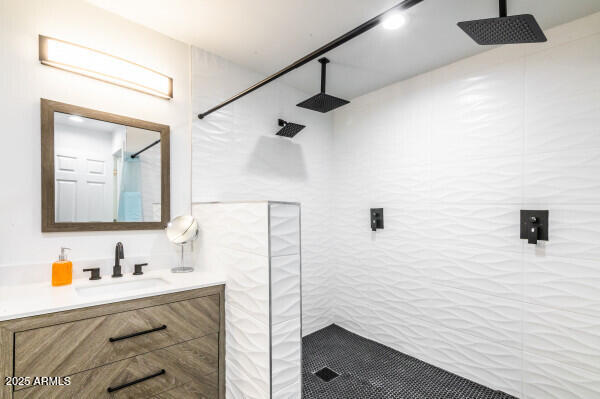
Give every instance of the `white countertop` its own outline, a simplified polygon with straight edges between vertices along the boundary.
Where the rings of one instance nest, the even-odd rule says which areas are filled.
[[[113,278],[103,275],[101,280],[77,279],[70,285],[53,287],[50,282],[0,287],[0,321],[13,319],[115,302],[171,293],[217,285],[226,283],[224,276],[213,273],[196,272],[174,274],[168,269],[160,269],[152,271],[144,272],[143,276],[135,276],[131,274],[126,274],[121,278]],[[108,285],[139,281],[149,279],[161,279],[165,281],[160,287],[150,287],[118,291],[118,287],[91,295],[81,295],[76,289],[86,287]]]

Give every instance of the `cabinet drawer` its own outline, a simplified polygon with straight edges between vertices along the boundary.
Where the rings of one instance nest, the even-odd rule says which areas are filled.
[[[15,376],[65,376],[168,346],[219,331],[219,295],[213,295],[198,298],[98,317],[70,322],[47,327],[15,333],[15,350],[14,354]]]
[[[210,375],[204,376],[194,381],[162,393],[154,397],[153,399],[218,399],[218,377],[215,373]]]
[[[197,385],[198,389],[209,389],[217,384],[218,352],[218,334],[212,334],[207,336],[113,363],[90,370],[71,375],[71,384],[67,386],[42,386],[25,388],[14,393],[14,399],[69,399],[92,398],[97,399],[108,398],[115,399],[134,398],[138,399],[154,397],[178,387]],[[126,385],[153,375],[157,376],[126,386]],[[163,369],[165,373],[159,374]],[[109,392],[110,387],[113,391]]]

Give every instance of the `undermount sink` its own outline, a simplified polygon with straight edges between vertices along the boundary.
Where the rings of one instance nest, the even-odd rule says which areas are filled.
[[[147,289],[152,288],[160,288],[168,286],[168,282],[161,278],[149,278],[135,281],[115,282],[111,283],[94,285],[82,287],[76,287],[77,294],[81,296],[95,296],[104,295],[112,293],[120,293]]]

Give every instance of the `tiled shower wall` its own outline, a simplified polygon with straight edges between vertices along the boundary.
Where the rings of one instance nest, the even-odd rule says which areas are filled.
[[[330,196],[330,179],[333,127],[332,115],[324,115],[294,106],[314,93],[305,93],[277,81],[201,120],[194,116],[192,126],[192,202],[270,200],[300,202],[302,207],[303,319],[303,333],[307,334],[331,323],[330,290],[328,284],[332,277],[329,259],[332,238],[328,223],[324,222],[329,217],[332,203]],[[265,77],[260,75],[197,48],[192,48],[192,109],[198,112],[209,108]],[[308,127],[291,140],[275,136],[278,118],[304,124]],[[317,74],[319,67],[315,64]]]
[[[549,43],[498,48],[355,99],[335,114],[334,141],[335,238],[333,263],[336,279],[334,320],[342,326],[478,382],[524,398],[600,398],[600,13],[547,31]],[[550,241],[535,247],[519,239],[519,213],[520,209],[548,209]],[[384,207],[385,229],[372,234],[369,227],[369,207]]]

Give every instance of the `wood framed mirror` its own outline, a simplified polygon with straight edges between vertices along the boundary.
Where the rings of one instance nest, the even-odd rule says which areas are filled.
[[[169,126],[49,100],[41,98],[41,163],[42,185],[42,232],[129,230],[165,229],[170,219],[170,131]]]

